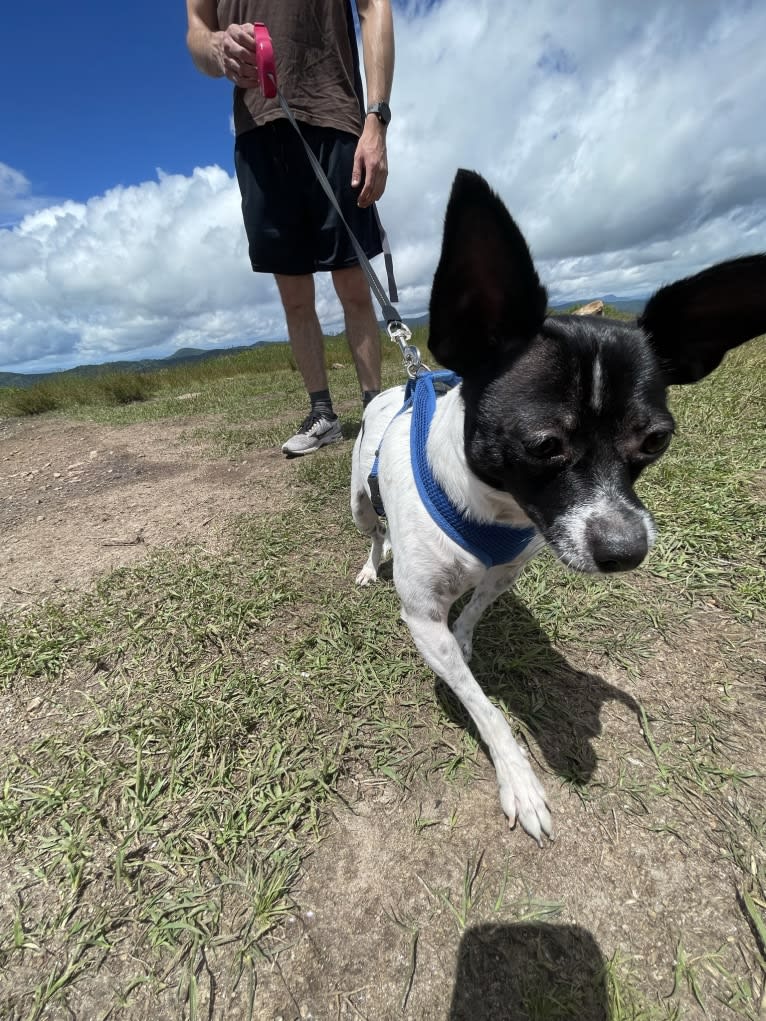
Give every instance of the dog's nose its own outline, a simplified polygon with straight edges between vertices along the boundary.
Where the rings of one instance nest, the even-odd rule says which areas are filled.
[[[586,532],[588,545],[598,570],[604,573],[611,573],[630,570],[638,566],[646,556],[649,545],[646,528],[640,519],[606,517],[591,519],[588,524]]]

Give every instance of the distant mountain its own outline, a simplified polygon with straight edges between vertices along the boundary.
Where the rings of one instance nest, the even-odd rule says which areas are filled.
[[[594,296],[550,304],[552,310],[560,312],[581,306],[599,298],[607,305],[611,306],[621,312],[635,314],[642,312],[649,298],[643,297],[637,297],[631,298],[621,297],[611,294],[600,296]]]
[[[205,349],[199,349],[188,347],[179,349],[171,355],[166,357],[163,361],[181,361],[198,358],[200,355],[204,355],[208,353]]]
[[[210,350],[191,348],[182,348],[170,355],[163,358],[155,359],[146,358],[133,361],[124,360],[98,364],[78,366],[70,369],[44,373],[24,373],[0,372],[0,387],[27,388],[48,378],[71,375],[91,377],[116,372],[150,372],[185,363],[202,361],[207,359],[223,357],[239,353],[245,350],[260,347],[269,342],[259,341],[251,345]]]

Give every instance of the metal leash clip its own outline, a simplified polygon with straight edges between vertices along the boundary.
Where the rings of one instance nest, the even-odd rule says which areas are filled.
[[[412,334],[409,328],[402,321],[395,320],[387,323],[387,331],[390,337],[400,348],[407,373],[410,378],[415,378],[421,369],[421,355],[417,346],[409,344]]]

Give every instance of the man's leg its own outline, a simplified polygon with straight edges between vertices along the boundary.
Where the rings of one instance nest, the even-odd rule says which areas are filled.
[[[328,385],[325,363],[323,338],[315,307],[315,288],[313,274],[295,276],[278,274],[275,278],[285,313],[288,335],[292,352],[308,393],[326,390]]]
[[[342,437],[340,424],[333,410],[329,391],[325,364],[323,336],[316,312],[314,279],[312,274],[295,276],[279,274],[275,277],[285,313],[288,333],[291,349],[311,402],[311,411],[298,430],[281,448],[286,455],[299,456],[311,452]]]
[[[381,390],[381,360],[380,329],[375,314],[368,282],[359,265],[332,271],[333,283],[344,312],[346,334],[351,351],[362,393],[375,394]]]

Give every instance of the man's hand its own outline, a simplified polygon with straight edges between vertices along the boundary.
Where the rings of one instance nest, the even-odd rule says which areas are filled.
[[[242,88],[259,88],[259,82],[255,61],[254,24],[235,24],[223,31],[219,29],[216,0],[187,0],[187,15],[188,19],[187,44],[195,64],[200,71],[212,77],[224,76]]]
[[[365,209],[381,197],[386,187],[388,171],[386,148],[386,129],[375,116],[368,116],[365,121],[364,129],[357,146],[354,161],[351,184],[355,188],[364,182],[357,199],[358,206]]]
[[[222,69],[225,77],[241,88],[260,88],[255,55],[254,27],[252,23],[230,25],[222,35],[221,48]]]

